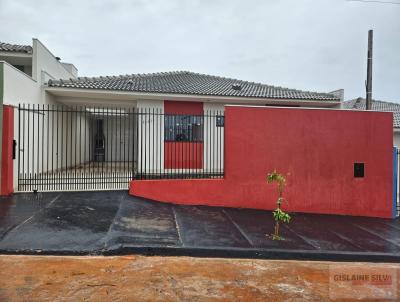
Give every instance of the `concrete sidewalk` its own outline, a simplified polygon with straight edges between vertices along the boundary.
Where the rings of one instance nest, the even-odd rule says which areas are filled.
[[[0,253],[15,254],[90,255],[140,254],[153,255],[184,255],[188,256],[293,259],[368,261],[400,262],[400,219],[392,220],[370,218],[304,214],[294,214],[291,224],[282,227],[282,235],[287,239],[283,241],[273,241],[264,236],[273,232],[274,223],[271,212],[244,209],[219,208],[200,206],[180,206],[155,202],[133,197],[122,191],[105,191],[101,192],[84,192],[21,194],[15,194],[12,198],[0,198]]]

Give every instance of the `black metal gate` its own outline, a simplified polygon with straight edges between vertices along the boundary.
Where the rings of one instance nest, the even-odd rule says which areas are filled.
[[[20,105],[18,109],[18,191],[49,191],[126,189],[132,179],[223,177],[223,126],[224,118],[222,112],[208,112],[201,116],[185,115],[165,115],[160,108],[117,108],[53,105]]]

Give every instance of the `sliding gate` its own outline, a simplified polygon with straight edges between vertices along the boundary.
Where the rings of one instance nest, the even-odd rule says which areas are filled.
[[[214,178],[223,176],[223,113],[213,112],[199,116],[181,115],[165,115],[160,108],[96,108],[79,106],[45,105],[20,105],[18,109],[18,138],[16,143],[18,151],[18,191],[50,191],[127,189],[130,181],[134,179],[187,178]]]

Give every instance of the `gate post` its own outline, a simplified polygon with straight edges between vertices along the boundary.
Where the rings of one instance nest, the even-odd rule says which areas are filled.
[[[2,141],[1,164],[1,173],[0,192],[0,196],[4,196],[9,195],[13,193],[13,150],[14,146],[13,142],[14,134],[14,110],[12,106],[3,105]]]

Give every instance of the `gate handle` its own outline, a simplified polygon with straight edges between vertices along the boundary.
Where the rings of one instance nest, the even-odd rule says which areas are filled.
[[[15,160],[16,158],[16,148],[17,144],[16,140],[13,140],[13,146],[12,155],[12,159]]]

